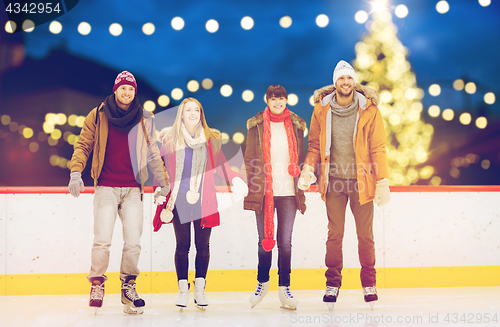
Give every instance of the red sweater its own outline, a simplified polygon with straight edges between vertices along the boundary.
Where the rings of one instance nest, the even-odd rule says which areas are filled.
[[[118,130],[113,127],[112,124],[109,124],[108,140],[106,146],[106,153],[102,170],[98,182],[98,186],[119,187],[140,187],[140,184],[135,179],[131,161],[128,140],[128,134]]]

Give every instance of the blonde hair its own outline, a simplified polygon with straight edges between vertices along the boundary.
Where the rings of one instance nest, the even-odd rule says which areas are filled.
[[[199,136],[201,132],[204,132],[207,142],[211,139],[217,139],[221,137],[215,134],[207,125],[205,117],[204,110],[201,104],[197,99],[190,97],[184,99],[181,103],[178,108],[177,114],[173,125],[170,131],[166,136],[167,144],[175,148],[175,145],[184,145],[184,136],[181,130],[181,125],[183,124],[182,117],[186,103],[190,102],[194,102],[199,106],[200,110],[200,120],[196,128],[196,132],[195,137]]]

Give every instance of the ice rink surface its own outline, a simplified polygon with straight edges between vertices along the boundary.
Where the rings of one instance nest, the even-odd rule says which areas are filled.
[[[147,301],[144,313],[140,315],[128,315],[123,313],[119,294],[106,294],[102,308],[95,314],[95,310],[88,307],[89,295],[0,296],[0,326],[5,327],[45,326],[49,327],[67,326],[80,327],[141,326],[192,326],[211,327],[318,326],[500,326],[500,287],[472,287],[470,288],[440,288],[378,289],[379,299],[372,310],[369,305],[363,301],[362,290],[341,290],[338,301],[333,311],[329,311],[326,305],[322,301],[323,291],[292,291],[299,302],[298,310],[292,311],[281,309],[277,291],[270,291],[261,303],[252,309],[248,300],[251,292],[206,292],[210,303],[206,311],[200,311],[193,305],[193,294],[191,291],[189,304],[182,312],[175,305],[177,293],[146,293],[140,295]]]

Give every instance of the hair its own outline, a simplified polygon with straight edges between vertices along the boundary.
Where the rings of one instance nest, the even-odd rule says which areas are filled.
[[[185,104],[189,102],[195,102],[199,106],[200,110],[200,120],[196,128],[196,132],[195,137],[199,136],[201,132],[204,132],[207,142],[211,139],[217,139],[221,137],[215,134],[207,125],[205,117],[204,110],[201,104],[197,99],[190,97],[184,99],[181,103],[178,108],[177,114],[173,125],[171,129],[167,135],[167,143],[175,147],[175,145],[184,145],[184,136],[181,130],[182,119],[182,115],[184,110]]]
[[[286,91],[284,87],[280,85],[272,85],[268,87],[266,94],[266,102],[273,97],[277,97],[278,98],[283,97],[287,99],[288,101],[288,96]]]

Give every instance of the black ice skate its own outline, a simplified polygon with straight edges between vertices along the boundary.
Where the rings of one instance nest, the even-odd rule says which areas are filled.
[[[124,306],[124,313],[133,314],[143,314],[143,309],[145,305],[145,301],[139,297],[136,291],[136,285],[135,280],[136,276],[128,276],[122,284],[121,289],[121,301]]]
[[[334,308],[334,304],[336,303],[338,297],[339,291],[339,287],[336,287],[328,286],[327,285],[325,294],[323,298],[323,302],[327,303],[328,308],[331,312]]]
[[[365,302],[369,303],[372,309],[373,309],[374,304],[373,302],[378,300],[378,296],[377,294],[376,287],[374,286],[370,287],[363,287],[364,299]]]
[[[89,306],[95,308],[95,313],[96,315],[98,309],[102,307],[105,290],[104,285],[104,279],[105,278],[100,277],[92,279],[92,284],[91,288]]]

